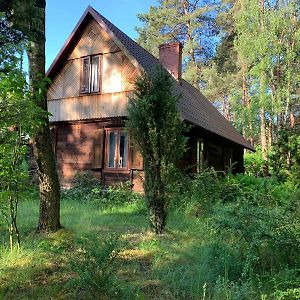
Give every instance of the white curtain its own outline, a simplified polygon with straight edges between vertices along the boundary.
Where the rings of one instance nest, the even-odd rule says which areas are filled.
[[[99,92],[99,58],[97,55],[96,57],[92,57],[91,66],[91,92]]]

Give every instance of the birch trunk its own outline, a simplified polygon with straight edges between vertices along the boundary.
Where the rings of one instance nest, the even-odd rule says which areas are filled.
[[[268,172],[267,151],[267,146],[266,127],[265,108],[265,104],[266,82],[266,77],[265,70],[261,70],[260,75],[260,117],[261,123],[260,134],[261,144],[262,154],[262,158],[264,162],[263,168],[263,172],[264,176],[267,176],[269,172]],[[264,0],[260,0],[260,22],[261,30],[264,31],[264,12],[265,14],[264,5]]]
[[[250,142],[253,146],[254,144],[253,131],[251,113],[251,105],[250,100],[248,94],[247,88],[246,75],[244,70],[242,77],[243,85],[243,96],[245,100],[244,100],[246,103],[248,113],[248,117],[249,135]]]

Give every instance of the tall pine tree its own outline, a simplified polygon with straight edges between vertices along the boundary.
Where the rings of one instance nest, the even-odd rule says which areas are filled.
[[[137,41],[141,45],[157,57],[158,55],[158,46],[166,42],[179,41],[184,45],[183,52],[183,77],[198,88],[201,78],[201,69],[204,63],[213,55],[215,39],[218,29],[215,22],[216,10],[215,1],[181,0],[159,0],[159,6],[151,6],[148,13],[138,15],[139,19],[143,22],[143,26],[137,29],[139,35]]]

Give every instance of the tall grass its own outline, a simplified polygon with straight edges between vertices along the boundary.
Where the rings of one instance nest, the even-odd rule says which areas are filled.
[[[111,190],[104,195],[93,187],[87,188],[83,199],[81,188],[65,193],[61,205],[61,220],[64,228],[55,234],[45,235],[36,235],[35,230],[38,219],[38,202],[36,194],[28,193],[20,204],[19,224],[22,231],[22,244],[20,252],[14,251],[11,255],[5,246],[0,249],[0,299],[131,299],[286,299],[299,299],[300,275],[300,211],[299,206],[300,194],[296,186],[282,185],[272,180],[243,176],[221,177],[205,173],[193,179],[185,179],[173,189],[171,208],[168,219],[166,233],[157,236],[147,231],[147,218],[143,199],[127,190]],[[112,234],[118,237],[116,244],[111,238]],[[5,233],[0,228],[0,234]]]

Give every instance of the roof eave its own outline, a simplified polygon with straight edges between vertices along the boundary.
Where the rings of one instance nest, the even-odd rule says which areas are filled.
[[[85,26],[87,22],[93,19],[97,21],[97,22],[105,31],[109,33],[109,34],[117,45],[125,54],[129,58],[133,65],[141,71],[143,71],[142,66],[138,62],[129,52],[119,40],[115,35],[102,20],[97,12],[89,5],[78,22],[61,49],[50,66],[46,73],[46,77],[53,79],[61,67],[61,64],[64,62],[65,58],[76,41],[76,37],[80,38],[79,37]]]
[[[71,34],[70,34],[68,38],[57,55],[48,69],[46,73],[46,77],[53,78],[55,74],[58,69],[61,62],[62,62],[69,51],[71,46],[72,46],[72,41],[74,41],[75,35],[83,29],[86,21],[88,19],[88,15],[91,14],[92,8],[93,7],[89,6],[87,8],[77,23]]]

